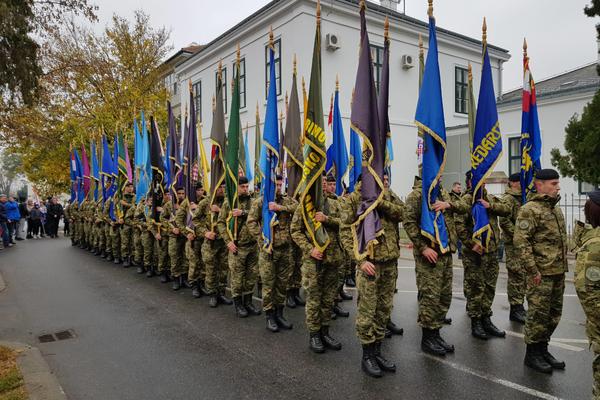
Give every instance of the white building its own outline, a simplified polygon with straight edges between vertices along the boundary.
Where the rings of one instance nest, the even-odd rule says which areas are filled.
[[[223,62],[227,88],[230,87],[237,44],[241,46],[242,68],[241,85],[242,127],[249,125],[249,148],[254,149],[254,128],[257,103],[262,122],[266,109],[267,51],[269,28],[273,29],[276,42],[276,64],[278,92],[278,110],[283,111],[285,95],[291,89],[294,54],[298,61],[298,76],[309,81],[316,17],[316,0],[274,0],[194,53],[188,54],[173,66],[172,74],[166,78],[170,83],[173,106],[182,112],[189,100],[188,81],[191,80],[204,139],[208,138],[212,121],[212,98],[215,92],[216,76],[219,61]],[[367,19],[370,41],[374,49],[375,76],[380,75],[385,16],[390,18],[391,55],[390,60],[390,116],[395,159],[392,168],[392,188],[401,195],[409,194],[417,170],[415,113],[418,94],[418,41],[421,34],[427,51],[428,23],[407,16],[397,11],[396,1],[383,1],[384,6],[367,2]],[[335,88],[336,74],[340,80],[340,104],[346,135],[349,136],[350,99],[356,76],[360,30],[358,0],[329,0],[322,2],[322,73],[324,113],[329,113],[329,99]],[[472,63],[475,82],[479,82],[481,65],[481,41],[438,28],[439,55],[446,122],[448,127],[467,123],[466,92],[468,63]],[[511,58],[507,50],[488,45],[497,95],[502,94],[502,64]],[[225,107],[230,108],[230,90],[226,90]],[[209,142],[205,142],[205,151],[210,152]],[[439,26],[444,27],[444,20],[437,20]]]

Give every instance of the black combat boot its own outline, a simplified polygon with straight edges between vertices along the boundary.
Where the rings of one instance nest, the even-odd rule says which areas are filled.
[[[212,308],[216,308],[218,305],[218,301],[217,294],[215,293],[213,294],[211,294],[209,298],[209,306]]]
[[[446,352],[447,353],[454,353],[455,349],[454,345],[450,344],[449,344],[441,337],[440,333],[440,329],[435,329],[437,330],[434,330],[435,337],[438,343]]]
[[[531,344],[528,344],[524,361],[525,365],[537,371],[548,374],[552,373],[553,369],[551,365],[546,361],[542,353],[543,352],[543,348],[540,343],[535,343]]]
[[[320,332],[310,332],[309,343],[309,347],[313,352],[318,353],[324,353],[325,351],[325,347],[322,341],[321,335]]]
[[[373,354],[373,348],[374,344],[363,344],[362,347],[363,350],[361,366],[363,371],[368,375],[372,377],[378,378],[383,376],[383,373],[378,364]]]
[[[488,335],[486,332],[483,327],[482,322],[480,318],[472,318],[471,321],[471,330],[472,336],[473,336],[479,339],[486,340],[490,337]]]
[[[491,320],[491,316],[487,316],[482,318],[482,325],[486,333],[491,336],[502,338],[504,338],[506,335],[505,331],[501,330],[495,326]]]
[[[289,289],[287,290],[286,301],[286,306],[293,309],[294,307],[295,309],[297,305],[296,304],[294,296],[294,289]]]
[[[112,262],[114,259],[113,255],[111,254],[113,253],[108,253],[105,259],[108,262]]]
[[[336,316],[345,317],[349,317],[349,312],[344,310],[340,307],[339,303],[336,303],[334,306],[333,311]]]
[[[510,308],[509,320],[513,321],[517,322],[521,324],[525,324],[527,315],[527,313],[522,304],[517,304],[519,305],[511,305]]]
[[[334,350],[341,350],[342,346],[342,344],[336,339],[329,334],[329,327],[324,325],[321,329],[321,339],[326,348]]]
[[[123,264],[123,268],[129,268],[131,265],[131,257],[126,257],[124,260]]]
[[[98,256],[101,254],[101,253],[98,247],[95,247],[93,253],[93,255]]]
[[[250,316],[256,316],[261,315],[261,310],[258,308],[254,306],[252,299],[252,294],[251,293],[243,296],[243,304],[247,311]]]
[[[155,271],[155,267],[151,266],[147,267],[146,268],[146,276],[147,278],[151,278],[155,276],[156,275]]]
[[[373,354],[377,363],[381,370],[389,372],[396,372],[396,365],[392,362],[386,359],[381,353],[381,341],[376,341],[373,346]]]
[[[145,272],[145,268],[141,265],[139,265],[136,269],[136,273],[139,274],[143,274]]]
[[[120,257],[115,257],[113,261],[114,264],[116,265],[121,264],[122,261]]]
[[[293,295],[294,301],[297,306],[304,307],[306,303],[305,302],[300,295],[300,288],[295,288],[294,291]]]
[[[452,324],[452,319],[446,316],[444,318],[443,316],[442,322],[443,324],[450,325]]]
[[[248,317],[248,312],[242,303],[242,299],[241,296],[235,296],[237,297],[233,297],[234,308],[237,316],[241,318],[245,318]]]
[[[161,283],[165,283],[169,282],[169,272],[165,270],[160,273],[160,281]]]
[[[279,327],[283,329],[290,330],[293,328],[293,324],[286,319],[283,315],[284,306],[282,305],[276,305],[275,321]]]
[[[403,328],[402,328],[398,326],[393,322],[392,323],[391,318],[386,325],[386,329],[390,331],[392,334],[397,335],[403,335],[404,331]]]
[[[445,356],[446,350],[439,344],[434,330],[426,328],[422,328],[422,334],[421,349],[425,352],[433,355],[440,356]]]
[[[100,256],[103,260],[104,259],[108,256],[108,253],[104,250],[102,250],[100,254]]]
[[[355,287],[356,285],[353,274],[351,274],[346,277],[345,284],[348,287]]]
[[[338,293],[340,298],[345,301],[352,300],[353,298],[354,297],[350,294],[344,291],[343,285],[339,287]]]
[[[173,277],[172,290],[176,291],[180,290],[182,286],[182,282],[183,278],[182,276],[176,276],[178,277]]]
[[[550,364],[553,369],[557,369],[564,370],[566,366],[565,362],[563,361],[557,360],[552,354],[548,352],[548,342],[541,342],[543,343],[539,343],[540,347],[540,353],[541,351],[543,357],[548,364]]]
[[[192,295],[194,298],[198,298],[202,297],[202,293],[199,287],[199,285],[197,282],[193,284],[192,289]]]
[[[279,331],[279,327],[276,321],[275,316],[275,310],[271,309],[266,311],[266,327],[269,331],[273,332],[277,332]]]
[[[232,305],[233,303],[233,301],[225,296],[224,293],[219,293],[217,297],[217,299],[220,304],[227,305]]]

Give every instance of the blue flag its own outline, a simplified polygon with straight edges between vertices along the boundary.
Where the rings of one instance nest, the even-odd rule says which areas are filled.
[[[362,170],[362,151],[359,136],[351,127],[350,130],[350,145],[349,168],[349,185],[348,192],[350,193],[354,192],[359,176],[360,177]]]
[[[136,140],[139,139],[139,145],[136,141],[134,160],[135,160],[137,178],[136,197],[136,202],[139,202],[140,199],[148,194],[152,177],[152,173],[150,159],[150,149],[149,136],[147,132],[147,127],[144,114],[142,110],[141,115],[141,134],[137,128],[137,124],[134,124],[134,128],[137,132]]]
[[[484,54],[481,80],[473,142],[473,148],[471,156],[471,162],[473,197],[472,215],[474,224],[473,233],[473,240],[486,250],[491,239],[492,232],[487,211],[479,201],[483,196],[483,191],[486,179],[493,171],[502,154],[502,143],[496,104],[496,96],[494,91],[491,66],[485,41],[483,49]]]
[[[251,181],[253,180],[252,164],[249,155],[248,133],[248,129],[247,128],[246,133],[244,139],[244,151],[246,155],[246,163],[245,167],[246,171],[246,176],[250,182]]]
[[[273,240],[273,226],[277,222],[276,215],[274,211],[269,210],[269,203],[275,201],[276,195],[276,171],[279,161],[279,129],[277,105],[276,79],[273,47],[269,47],[270,66],[269,71],[270,76],[263,139],[263,150],[261,153],[261,170],[263,177],[261,190],[263,198],[262,211],[262,231],[264,243],[263,248],[271,253]]]
[[[71,150],[70,155],[69,165],[70,171],[71,190],[70,197],[70,203],[74,202],[76,198],[76,190],[75,185],[76,177],[75,173],[76,169],[76,163],[74,154],[73,150]]]
[[[348,172],[349,162],[347,149],[343,130],[341,114],[339,106],[339,90],[336,89],[334,101],[333,114],[333,130],[332,157],[333,166],[335,166],[336,186],[336,195],[341,196],[344,191],[343,181]]]
[[[446,161],[446,136],[440,75],[435,20],[430,16],[429,21],[429,47],[423,79],[416,111],[416,124],[424,133],[424,142],[422,186],[421,233],[428,238],[444,253],[450,251],[448,232],[444,218],[443,213],[433,211],[432,206],[440,195],[440,180],[444,170]]]
[[[75,177],[75,182],[76,194],[77,202],[80,204],[84,201],[85,197],[83,186],[83,169],[81,159],[77,150],[78,149],[73,150],[75,165],[74,173]]]
[[[525,204],[527,195],[533,188],[533,181],[536,171],[542,168],[540,163],[542,145],[540,129],[537,108],[535,84],[529,66],[529,59],[526,54],[524,57],[524,81],[522,101],[522,125],[520,145],[521,153],[520,184],[521,182],[522,203]]]
[[[116,210],[116,204],[114,203],[118,200],[114,197],[118,194],[117,193],[118,186],[117,179],[119,175],[119,167],[118,163],[119,155],[119,145],[118,138],[117,134],[114,135],[113,150],[114,154],[112,160],[112,164],[111,171],[112,179],[111,184],[108,195],[110,200],[109,211],[109,215],[112,221],[117,221]]]
[[[94,184],[94,201],[98,201],[98,196],[99,192],[98,189],[100,178],[99,162],[98,161],[96,145],[96,141],[92,139],[91,143],[92,163],[92,177]]]

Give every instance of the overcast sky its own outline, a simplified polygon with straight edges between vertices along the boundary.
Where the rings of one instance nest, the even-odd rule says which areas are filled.
[[[434,5],[438,26],[469,36],[480,38],[482,17],[486,15],[488,23],[488,42],[509,50],[513,58],[505,65],[505,91],[518,87],[522,84],[522,42],[525,35],[529,45],[530,64],[536,81],[595,61],[598,57],[594,24],[600,22],[599,18],[592,19],[584,15],[583,8],[591,0],[435,0]],[[135,9],[142,9],[151,16],[151,23],[156,26],[165,26],[171,29],[171,41],[174,48],[178,49],[192,42],[205,43],[213,39],[270,1],[267,0],[94,0],[99,7],[100,26],[106,25],[114,13],[131,19]],[[426,21],[427,0],[406,0],[406,14]]]

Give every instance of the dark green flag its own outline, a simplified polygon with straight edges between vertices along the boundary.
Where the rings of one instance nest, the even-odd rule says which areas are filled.
[[[226,172],[225,176],[226,188],[226,195],[231,210],[238,208],[238,183],[239,161],[239,153],[241,133],[240,110],[239,75],[239,49],[238,51],[238,58],[235,65],[233,91],[231,107],[229,119],[229,125],[227,137],[226,154]],[[237,240],[237,217],[233,217],[230,210],[230,214],[227,218],[227,232],[231,240]]]

